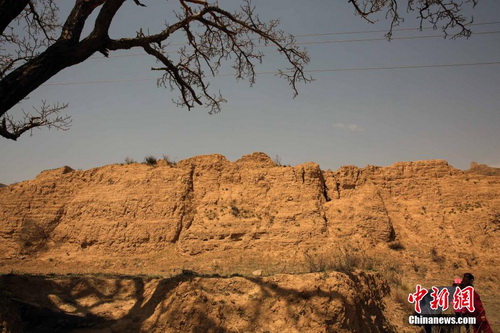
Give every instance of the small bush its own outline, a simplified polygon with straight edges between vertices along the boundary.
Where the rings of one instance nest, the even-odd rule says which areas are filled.
[[[153,166],[157,164],[157,159],[153,155],[149,155],[144,158],[144,163],[148,165]]]
[[[20,234],[19,232],[17,241],[21,246],[21,252],[26,254],[44,250],[47,246],[50,239],[50,225],[46,224],[38,223],[32,220],[24,220],[21,225]]]
[[[306,270],[310,272],[323,272],[331,270],[346,273],[354,272],[356,269],[371,270],[375,270],[376,263],[374,259],[368,256],[364,253],[358,253],[349,251],[345,249],[335,253],[317,253],[313,254],[305,252],[304,254]]]
[[[419,273],[419,276],[424,277],[427,273],[428,270],[427,267],[422,265],[422,266],[415,263],[414,264],[413,262],[412,267],[415,272],[415,273]]]
[[[274,160],[273,158],[273,162],[274,162],[276,166],[283,166],[282,161],[281,163],[281,159],[279,155],[275,155]]]
[[[130,157],[127,156],[125,159],[125,164],[132,164],[137,163],[135,160]]]
[[[240,215],[240,211],[236,206],[232,206],[231,209],[231,213],[234,217],[238,217]]]
[[[430,253],[432,261],[439,264],[443,264],[445,261],[445,257],[441,255],[439,255],[435,247],[432,247]]]
[[[396,251],[401,251],[405,249],[405,247],[401,242],[397,241],[389,244],[389,248]]]
[[[176,161],[175,160],[170,158],[169,155],[163,154],[163,159],[166,163],[167,165],[172,166],[176,165]]]

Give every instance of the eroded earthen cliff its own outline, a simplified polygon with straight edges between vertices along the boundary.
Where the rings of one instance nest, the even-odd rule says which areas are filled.
[[[84,171],[74,170],[68,167],[41,172],[35,179],[0,188],[0,213],[1,261],[4,267],[37,267],[26,263],[36,258],[36,263],[47,262],[39,268],[61,270],[73,264],[82,269],[111,271],[125,268],[142,270],[146,266],[155,271],[194,264],[220,266],[219,262],[256,268],[266,260],[269,264],[297,260],[305,252],[337,247],[349,243],[370,251],[387,250],[388,243],[401,242],[405,248],[405,253],[419,259],[422,263],[436,261],[442,257],[449,266],[458,270],[476,265],[498,267],[497,258],[491,253],[498,253],[498,216],[500,212],[500,178],[462,172],[439,160],[397,163],[388,167],[369,166],[362,168],[347,166],[335,171],[322,171],[317,164],[307,163],[291,167],[278,166],[264,153],[253,153],[231,163],[222,155],[199,156],[181,161],[174,166],[161,163],[154,167],[143,164],[111,165]]]
[[[265,153],[253,153],[231,163],[222,155],[197,156],[171,165],[161,161],[155,166],[143,164],[111,165],[84,171],[66,167],[42,172],[35,179],[0,188],[0,272],[158,274],[173,277],[184,269],[205,273],[262,275],[333,270],[352,272],[358,269],[378,271],[399,288],[410,290],[415,283],[443,285],[467,271],[474,272],[487,311],[500,311],[500,303],[496,298],[499,282],[500,176],[457,170],[441,160],[397,163],[387,167],[368,166],[364,168],[346,166],[334,171],[322,171],[315,162],[288,167],[276,165]],[[251,281],[241,284],[240,288],[252,288]],[[493,324],[498,325],[498,318],[493,316]]]

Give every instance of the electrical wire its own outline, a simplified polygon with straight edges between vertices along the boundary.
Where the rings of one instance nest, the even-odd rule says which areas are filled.
[[[368,42],[371,41],[387,41],[387,38],[382,38],[353,39],[323,41],[297,42],[296,45],[312,45],[336,43]],[[388,30],[368,30],[366,31],[334,32],[328,33],[317,33],[293,35],[297,37],[330,36],[331,35],[358,34],[385,32]],[[122,58],[131,57],[145,56],[148,54],[142,53],[133,53],[131,54],[115,55],[91,57],[90,59]],[[415,39],[438,38],[443,38],[443,35],[427,35],[425,36],[414,36],[392,37],[391,40],[406,40]],[[499,20],[494,22],[490,22],[470,24],[476,26],[500,24]],[[403,28],[399,29],[395,29],[392,31],[417,31],[421,30],[420,28]],[[475,32],[474,35],[483,35],[500,33],[500,31],[490,31],[486,32]],[[187,46],[187,43],[173,43],[169,46]],[[179,52],[173,51],[165,53],[169,54],[175,54]],[[434,29],[432,28],[421,28],[424,30]]]
[[[336,72],[359,71],[393,70],[402,69],[436,68],[458,67],[475,66],[500,65],[500,61],[496,61],[492,62],[459,63],[450,64],[428,65],[407,65],[399,66],[377,67],[346,68],[319,69],[313,70],[305,70],[304,73],[313,73]],[[46,83],[41,86],[55,86],[78,85],[99,84],[132,82],[147,81],[158,80],[158,78],[138,78],[136,79],[125,79],[109,80],[89,81],[73,82],[51,83]],[[261,75],[272,74],[276,75],[280,72],[272,71],[264,71],[260,72],[256,72],[255,75]],[[217,76],[234,76],[234,74],[226,73]]]
[[[379,41],[387,41],[387,38],[368,38],[366,39],[361,39],[339,40],[320,41],[304,42],[299,42],[295,45],[303,45],[326,44],[335,43],[356,42]],[[391,40],[403,40],[416,39],[439,38],[444,38],[440,35],[426,35],[424,36],[414,36],[396,37],[392,37]],[[476,32],[475,35],[479,35],[496,34],[500,33],[500,31],[489,31],[487,32]]]
[[[301,34],[297,34],[293,37],[308,37],[317,36],[340,35],[357,34],[378,33],[385,33],[388,31],[385,29],[383,30],[373,30],[357,31],[339,32],[321,33]],[[396,28],[392,31],[410,31],[433,30],[438,30],[431,27],[425,27],[421,28]],[[472,26],[478,26],[489,25],[500,24],[500,21],[477,23],[469,24]]]

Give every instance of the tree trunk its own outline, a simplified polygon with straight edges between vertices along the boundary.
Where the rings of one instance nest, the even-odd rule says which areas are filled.
[[[63,69],[82,62],[88,58],[99,49],[101,43],[97,40],[85,40],[80,43],[75,43],[62,40],[59,40],[40,55],[10,73],[0,81],[0,116],[4,115],[5,113],[20,101],[27,97],[30,93]]]
[[[0,0],[0,35],[4,31],[7,26],[17,17],[28,4],[29,0]]]

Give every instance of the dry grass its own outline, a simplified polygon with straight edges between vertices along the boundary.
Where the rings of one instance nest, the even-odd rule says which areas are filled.
[[[176,164],[177,163],[175,159],[172,159],[169,155],[163,154],[163,159],[169,167],[170,166],[175,166]]]
[[[405,250],[405,247],[400,241],[397,241],[389,243],[388,247],[392,250],[399,251]]]
[[[33,253],[45,249],[50,238],[50,226],[44,225],[42,223],[38,223],[32,220],[27,219],[22,222],[20,233],[19,231],[17,242],[20,244],[22,253],[26,254]]]
[[[445,257],[443,255],[439,255],[437,249],[434,247],[432,247],[430,253],[432,261],[438,264],[444,264],[446,260],[445,261]]]
[[[137,163],[135,160],[128,156],[125,158],[125,164],[133,164]]]
[[[357,269],[366,270],[375,270],[376,264],[377,266],[375,259],[366,255],[365,251],[356,251],[345,247],[343,248],[329,252],[307,252],[303,253],[305,270],[308,272],[316,272],[337,271],[347,273],[353,272]]]

